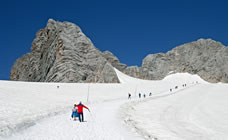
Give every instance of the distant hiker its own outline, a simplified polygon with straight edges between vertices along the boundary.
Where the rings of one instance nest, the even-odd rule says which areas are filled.
[[[90,112],[89,108],[84,105],[83,105],[80,101],[78,105],[75,106],[78,108],[79,120],[80,122],[84,122],[83,108],[89,109],[87,110]]]
[[[153,94],[150,92],[149,95],[150,96]]]
[[[128,99],[131,99],[131,94],[129,93],[128,95]]]
[[[56,87],[59,89],[59,86]]]
[[[145,99],[146,95],[146,94],[143,95]]]
[[[170,92],[172,92],[172,89],[170,89]]]
[[[72,110],[72,115],[71,116],[74,120],[75,122],[76,120],[76,118],[79,117],[78,111],[78,107],[77,109],[76,104],[74,104],[74,106]]]
[[[141,98],[141,93],[139,93],[139,98]]]
[[[188,84],[185,84],[185,88],[187,85]]]
[[[178,86],[176,86],[175,89],[178,89]]]

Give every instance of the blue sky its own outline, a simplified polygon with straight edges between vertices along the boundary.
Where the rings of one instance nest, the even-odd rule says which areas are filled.
[[[118,57],[121,62],[130,65],[136,65],[140,66],[144,57],[149,54],[163,52],[164,53],[181,44],[197,40],[200,38],[211,38],[222,43],[227,46],[228,44],[228,2],[225,0],[218,0],[214,1],[206,0],[123,0],[60,0],[41,0],[37,1],[29,0],[9,0],[0,2],[0,15],[1,19],[0,26],[0,40],[1,50],[0,61],[1,65],[0,74],[0,79],[5,80],[9,79],[10,70],[16,59],[22,56],[30,51],[31,45],[36,33],[39,29],[44,28],[49,18],[60,21],[69,21],[78,25],[82,30],[92,41],[96,47],[102,51],[108,50]]]

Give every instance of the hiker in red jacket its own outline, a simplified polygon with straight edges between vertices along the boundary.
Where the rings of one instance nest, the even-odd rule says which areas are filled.
[[[88,109],[89,113],[90,112],[89,108],[84,105],[80,102],[78,105],[75,106],[78,107],[79,120],[80,122],[84,122],[83,109],[84,108]]]

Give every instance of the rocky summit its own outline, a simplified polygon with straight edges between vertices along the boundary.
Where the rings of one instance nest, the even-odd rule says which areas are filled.
[[[125,69],[125,73],[139,78],[152,80],[161,80],[166,76],[171,73],[181,73],[186,72],[199,75],[201,78],[209,82],[215,83],[216,82],[221,82],[228,83],[228,47],[226,47],[219,42],[209,39],[200,39],[197,41],[181,45],[177,47],[166,53],[150,54],[143,60],[141,67],[133,67]]]
[[[94,46],[90,39],[86,37],[78,26],[74,24],[67,22],[59,22],[49,19],[46,28],[40,30],[36,35],[36,37],[32,44],[31,52],[18,59],[15,63],[11,70],[10,79],[13,80],[23,81],[44,82],[88,82],[111,83],[118,83],[119,81],[113,67],[105,57],[105,55],[96,48]]]
[[[109,51],[101,52],[94,46],[90,39],[86,37],[78,26],[69,22],[59,22],[49,19],[46,27],[38,32],[32,44],[31,52],[23,56],[16,61],[11,70],[10,77],[11,80],[41,82],[71,82],[86,83],[90,82],[107,83],[120,83],[114,69],[115,68],[131,76],[143,79],[154,80],[159,80],[171,73],[186,72],[193,74],[198,74],[200,77],[209,82],[221,82],[228,83],[228,47],[226,47],[219,42],[209,39],[202,39],[189,43],[184,44],[177,47],[166,53],[150,54],[143,60],[141,67],[135,66],[130,66],[120,63],[119,59],[110,52]]]

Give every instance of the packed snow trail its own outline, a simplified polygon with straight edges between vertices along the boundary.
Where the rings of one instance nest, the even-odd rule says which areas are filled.
[[[13,134],[11,137],[5,138],[8,140],[64,140],[62,139],[71,140],[128,140],[141,140],[141,137],[135,133],[131,132],[121,124],[124,121],[120,120],[119,111],[120,113],[119,107],[125,103],[130,101],[126,100],[117,100],[95,104],[92,104],[88,106],[91,112],[90,113],[84,108],[84,119],[86,122],[73,121],[71,118],[71,109],[69,112],[51,117],[38,121],[35,125],[31,127]]]

